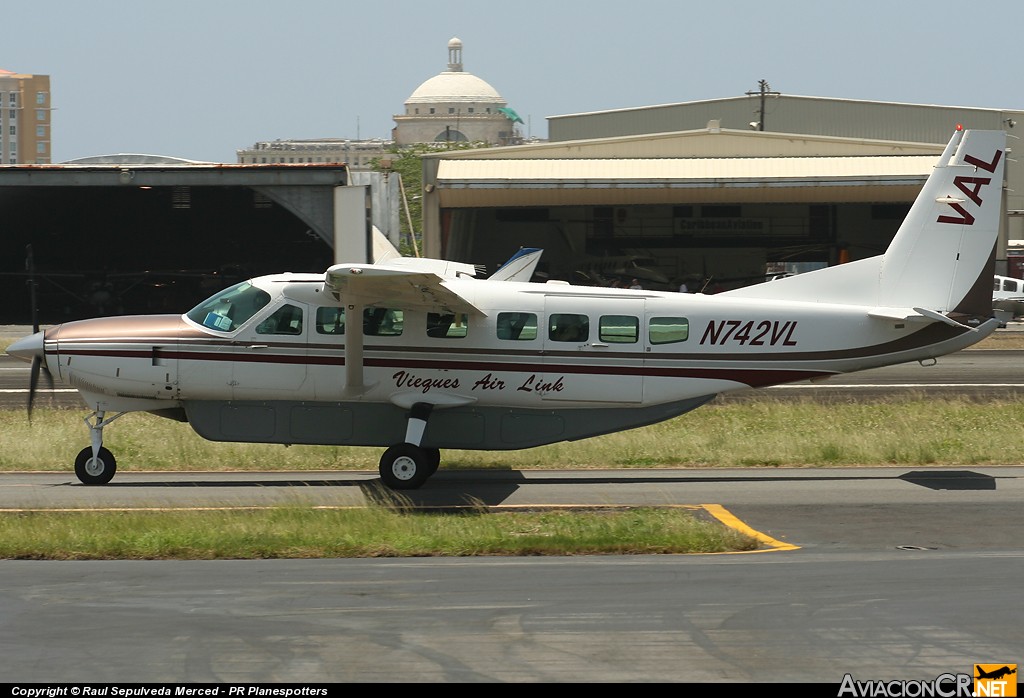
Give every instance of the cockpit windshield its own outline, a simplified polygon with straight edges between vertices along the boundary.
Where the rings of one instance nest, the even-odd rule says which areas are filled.
[[[214,330],[225,332],[231,332],[238,328],[269,303],[271,298],[268,293],[254,286],[248,281],[244,281],[218,293],[186,313],[186,317],[199,324]]]

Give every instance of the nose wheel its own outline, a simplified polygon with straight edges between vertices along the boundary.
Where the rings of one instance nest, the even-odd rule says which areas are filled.
[[[75,474],[81,482],[88,485],[99,485],[108,483],[114,476],[116,469],[116,461],[112,453],[104,447],[100,448],[94,457],[92,446],[83,449],[78,455],[75,462]]]

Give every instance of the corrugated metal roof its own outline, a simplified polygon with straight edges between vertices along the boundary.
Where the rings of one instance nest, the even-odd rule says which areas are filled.
[[[547,182],[557,187],[582,186],[599,182],[641,183],[646,182],[662,184],[668,180],[683,184],[714,180],[722,183],[755,181],[765,183],[775,180],[798,180],[797,185],[818,186],[823,183],[859,179],[880,183],[885,180],[903,180],[908,178],[918,181],[930,173],[938,158],[927,156],[860,157],[667,159],[467,160],[446,160],[439,163],[437,185],[442,188],[465,187],[493,187],[496,182],[510,187]]]

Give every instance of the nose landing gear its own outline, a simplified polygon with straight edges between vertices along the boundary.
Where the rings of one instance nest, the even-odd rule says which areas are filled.
[[[114,476],[116,472],[116,461],[112,453],[102,446],[102,429],[121,416],[127,413],[119,413],[108,419],[104,419],[105,411],[97,410],[84,420],[90,429],[91,445],[83,449],[78,455],[75,462],[75,474],[83,484],[92,485],[99,485],[108,483]]]

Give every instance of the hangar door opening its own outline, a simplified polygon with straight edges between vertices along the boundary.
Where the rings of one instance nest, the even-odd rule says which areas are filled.
[[[674,204],[623,206],[567,206],[447,209],[443,218],[447,222],[442,234],[445,258],[487,266],[490,272],[521,247],[539,247],[546,250],[538,269],[542,278],[562,279],[577,284],[606,285],[630,285],[635,277],[646,289],[677,290],[685,282],[689,291],[713,292],[758,283],[778,273],[794,273],[882,254],[907,213],[910,204],[876,203],[744,203],[740,204]]]

